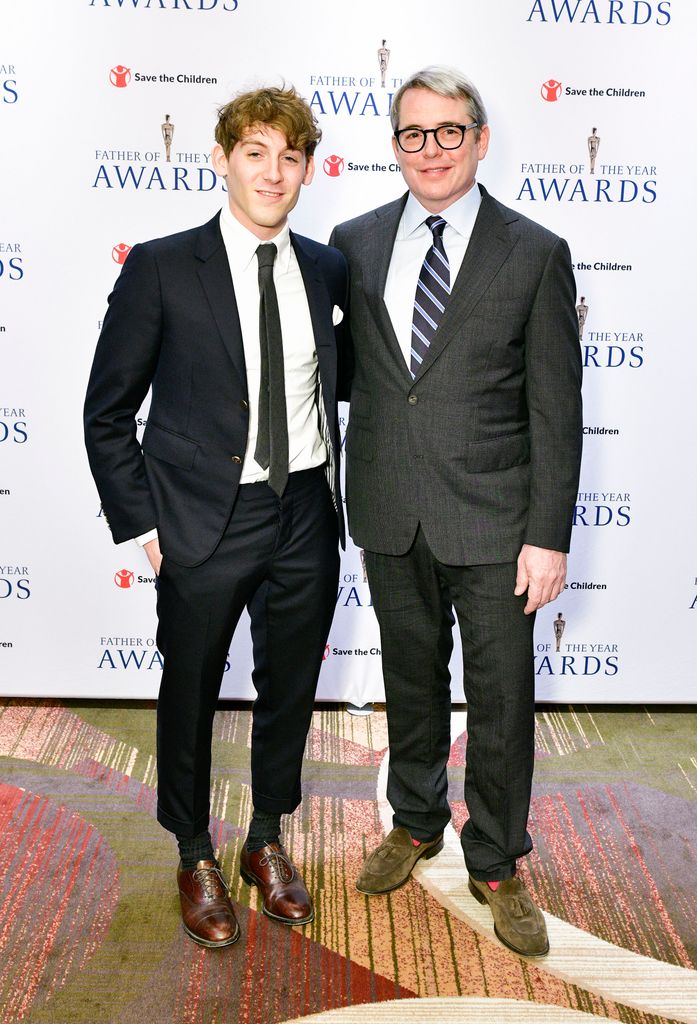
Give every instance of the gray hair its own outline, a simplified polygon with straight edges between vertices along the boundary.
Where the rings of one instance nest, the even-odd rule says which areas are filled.
[[[482,127],[488,123],[486,110],[480,94],[474,84],[455,68],[442,65],[431,65],[410,76],[400,87],[393,98],[390,114],[391,123],[394,131],[398,129],[401,102],[405,92],[410,89],[426,89],[446,98],[464,99],[468,102],[473,120],[477,121],[478,127],[475,134],[478,139]]]

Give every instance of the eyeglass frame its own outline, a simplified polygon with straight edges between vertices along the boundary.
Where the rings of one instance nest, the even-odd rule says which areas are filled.
[[[465,139],[466,131],[479,126],[479,122],[475,121],[468,124],[443,124],[431,129],[423,129],[410,126],[394,131],[394,137],[400,150],[406,153],[417,153],[422,151],[425,147],[428,134],[433,134],[434,140],[441,149],[448,151],[454,151],[461,147]],[[456,128],[462,130],[462,136],[458,144],[452,147],[443,146],[437,137],[437,133],[443,129]],[[400,140],[400,136],[407,131],[420,131],[423,135],[423,141],[421,146],[417,149],[408,150],[404,148]]]

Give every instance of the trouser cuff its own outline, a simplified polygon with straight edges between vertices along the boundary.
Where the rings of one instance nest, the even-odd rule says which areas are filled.
[[[253,790],[252,795],[253,809],[272,814],[292,814],[301,802],[301,795],[299,792],[291,797],[285,798],[270,797]]]
[[[165,829],[179,836],[187,838],[192,838],[208,828],[209,822],[209,810],[202,814],[193,821],[186,821],[176,818],[168,813],[158,803],[157,810],[157,820]]]

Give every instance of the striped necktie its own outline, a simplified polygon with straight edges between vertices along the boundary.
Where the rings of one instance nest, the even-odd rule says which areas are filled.
[[[410,370],[412,378],[416,377],[436,332],[450,294],[450,269],[442,238],[446,222],[440,215],[434,215],[427,218],[425,222],[433,234],[433,243],[426,256],[422,265],[417,285],[412,322]]]

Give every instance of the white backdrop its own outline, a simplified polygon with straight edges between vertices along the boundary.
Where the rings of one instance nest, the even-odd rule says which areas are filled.
[[[289,80],[311,101],[323,130],[316,177],[291,218],[295,229],[325,241],[335,223],[394,198],[404,190],[390,147],[389,103],[402,78],[427,63],[455,63],[478,84],[489,110],[493,144],[478,177],[497,198],[569,239],[580,296],[588,308],[582,339],[585,364],[585,450],[567,591],[537,617],[537,698],[564,701],[694,701],[695,695],[697,592],[693,402],[697,365],[688,238],[696,227],[690,177],[695,155],[692,102],[683,75],[692,62],[697,14],[693,0],[454,0],[323,3],[262,0],[26,0],[0,9],[0,646],[0,690],[5,694],[119,697],[154,697],[159,683],[152,578],[147,559],[133,544],[113,546],[86,463],[81,432],[82,398],[105,303],[123,255],[135,242],[207,221],[226,199],[208,164],[216,108],[241,88]],[[361,702],[382,697],[378,633],[358,550],[349,548],[343,559],[341,586],[317,696]],[[251,696],[249,647],[243,623],[233,644],[222,695]],[[161,127],[168,113],[174,128],[170,162],[166,162]],[[380,82],[377,50],[385,39],[390,53],[384,89]],[[588,136],[600,138],[594,173],[590,170]],[[462,697],[458,648],[453,660],[454,694]],[[564,627],[558,652],[552,622],[561,613]]]

